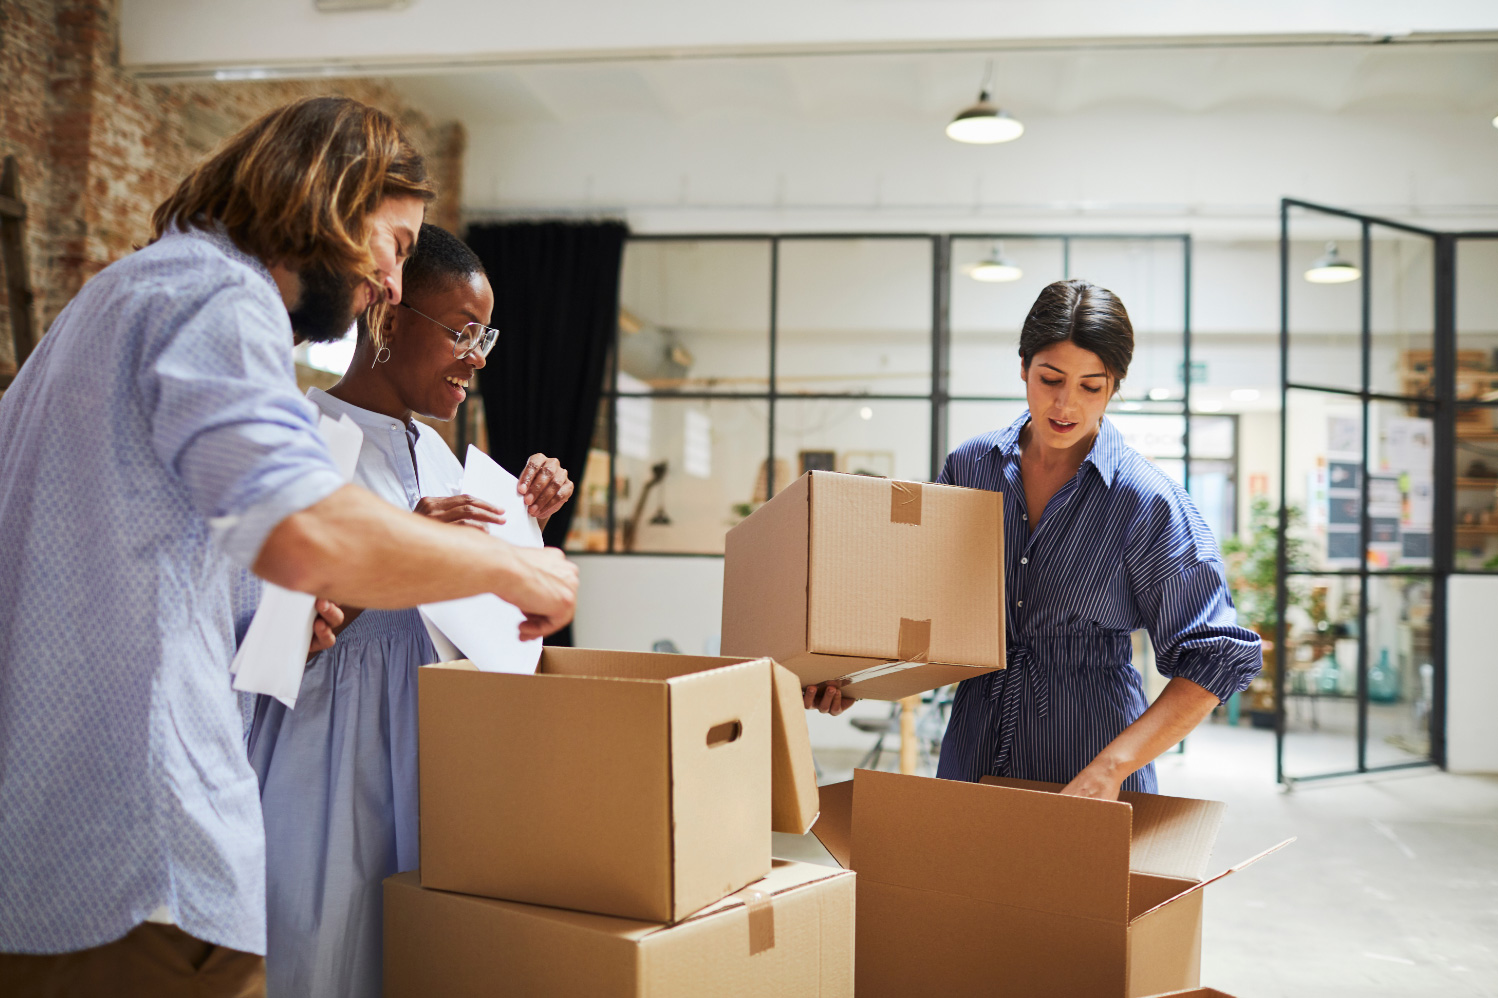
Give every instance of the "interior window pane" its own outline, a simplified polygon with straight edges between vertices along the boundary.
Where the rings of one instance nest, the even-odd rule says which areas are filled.
[[[1193,459],[1209,459],[1230,460],[1236,455],[1237,417],[1194,414],[1191,423],[1191,446]]]
[[[1370,359],[1370,390],[1383,393],[1428,396],[1433,393],[1429,371],[1433,354],[1434,298],[1434,240],[1375,226],[1372,230],[1372,272],[1369,280],[1371,348]]]
[[[1303,525],[1291,535],[1304,543],[1295,550],[1294,567],[1316,569],[1357,569],[1361,559],[1361,484],[1363,451],[1361,405],[1356,399],[1320,392],[1291,390],[1287,417],[1295,432],[1288,434],[1286,492],[1293,519]]]
[[[632,240],[627,242],[620,274],[619,390],[762,393],[768,391],[771,243],[767,240]]]
[[[1489,374],[1498,370],[1498,240],[1459,240],[1456,244],[1456,345],[1459,370],[1485,369]]]
[[[1291,580],[1290,607],[1287,614],[1289,652],[1286,679],[1284,766],[1287,776],[1298,777],[1356,770],[1358,759],[1357,732],[1359,579],[1355,576],[1299,577]],[[1280,658],[1266,648],[1264,672],[1246,697],[1255,723],[1263,723],[1265,710],[1272,728],[1274,671]]]
[[[1288,374],[1291,382],[1344,389],[1362,390],[1361,360],[1362,278],[1338,283],[1316,283],[1305,276],[1335,248],[1338,259],[1361,268],[1361,224],[1348,219],[1295,209],[1291,215],[1290,265],[1288,278],[1289,338]],[[1351,275],[1345,268],[1323,268],[1330,276]]]
[[[1455,568],[1468,571],[1498,571],[1498,406],[1462,406],[1457,409],[1455,451]]]
[[[1370,569],[1432,567],[1434,499],[1434,422],[1421,406],[1375,401],[1369,405],[1368,510],[1370,525],[1368,556]]]
[[[955,238],[951,241],[951,268],[949,310],[950,345],[949,392],[957,396],[996,396],[1022,394],[1018,353],[1019,332],[1030,309],[1043,287],[1064,277],[1063,242],[1059,239],[993,239]],[[997,257],[1014,265],[1020,275],[1006,281],[985,281],[977,278],[993,272],[978,270],[978,265]]]
[[[1428,577],[1370,577],[1369,582],[1367,653],[1368,732],[1365,763],[1373,767],[1423,761],[1430,756],[1430,721],[1433,692],[1433,662],[1431,644],[1431,581]]]
[[[808,470],[829,470],[917,481],[930,481],[930,403],[925,400],[781,400],[776,402],[775,451],[775,486],[776,492]]]
[[[947,412],[947,453],[975,436],[1006,428],[1028,410],[1024,401],[992,401],[974,402],[950,402]]]
[[[1180,400],[1184,393],[1184,243],[1175,239],[1074,238],[1070,241],[1069,276],[1088,280],[1113,292],[1122,301],[1135,332],[1135,351],[1122,392],[1125,400]],[[1193,379],[1200,380],[1199,374],[1194,372]]]
[[[768,437],[768,402],[757,400],[687,400],[621,397],[617,401],[618,450],[616,467],[615,550],[625,552],[691,553],[722,553],[725,532],[765,500],[766,448]]]
[[[932,247],[930,239],[786,239],[780,242],[776,365],[777,391],[783,394],[851,393],[929,395],[931,391]]]
[[[1456,246],[1457,397],[1464,399],[1498,401],[1498,239],[1461,239]]]

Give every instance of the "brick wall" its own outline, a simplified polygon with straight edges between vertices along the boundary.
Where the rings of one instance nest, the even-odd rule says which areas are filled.
[[[142,83],[117,65],[116,0],[0,0],[0,156],[15,155],[20,164],[23,195],[28,203],[27,244],[38,329],[44,330],[89,277],[149,238],[150,214],[183,176],[221,140],[263,112],[304,95],[337,93],[365,101],[393,114],[425,155],[441,191],[428,220],[457,230],[465,134],[459,122],[435,123],[402,99],[388,84],[376,79],[298,81]],[[11,359],[12,345],[4,289],[0,284],[0,369]]]

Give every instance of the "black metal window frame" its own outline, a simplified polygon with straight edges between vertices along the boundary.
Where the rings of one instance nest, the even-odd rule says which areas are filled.
[[[1280,207],[1280,357],[1281,377],[1279,526],[1276,565],[1276,780],[1282,784],[1428,766],[1446,767],[1445,702],[1447,671],[1446,603],[1449,576],[1496,573],[1479,569],[1459,569],[1454,565],[1455,513],[1455,419],[1458,409],[1498,406],[1498,402],[1456,400],[1456,257],[1462,240],[1498,240],[1498,232],[1473,230],[1445,232],[1300,199],[1283,198]],[[1358,633],[1357,766],[1351,770],[1293,776],[1285,773],[1287,628],[1286,617],[1290,577],[1357,577],[1359,581]],[[1307,391],[1358,399],[1361,403],[1362,431],[1360,555],[1358,569],[1317,569],[1289,566],[1287,551],[1288,509],[1288,408],[1291,391]],[[1290,375],[1290,212],[1297,210],[1353,221],[1360,226],[1361,270],[1360,336],[1361,388],[1355,389],[1294,381]],[[1374,766],[1367,765],[1369,652],[1367,634],[1369,580],[1376,577],[1428,579],[1431,584],[1430,642],[1433,674],[1429,727],[1429,759]],[[1371,529],[1368,501],[1369,408],[1374,401],[1419,405],[1431,412],[1434,426],[1432,564],[1428,571],[1369,568],[1368,545]],[[1431,239],[1433,250],[1432,396],[1412,396],[1372,390],[1372,231],[1377,226]]]
[[[1182,248],[1182,397],[1178,400],[1152,401],[1149,415],[1178,415],[1182,416],[1183,483],[1189,490],[1191,469],[1192,236],[1187,233],[973,232],[945,233],[915,232],[823,232],[801,233],[718,232],[706,233],[630,234],[626,243],[690,242],[768,242],[770,255],[768,348],[769,362],[766,392],[680,391],[622,392],[618,391],[619,335],[617,327],[602,398],[606,413],[609,477],[606,506],[607,549],[604,553],[615,556],[722,557],[711,552],[627,552],[616,550],[618,432],[616,404],[619,398],[763,401],[767,403],[767,494],[773,495],[782,484],[774,481],[777,402],[829,400],[926,401],[930,404],[929,480],[936,480],[947,453],[947,416],[951,402],[1026,402],[1022,395],[951,395],[948,390],[951,346],[950,295],[952,272],[951,248],[953,240],[1011,241],[1058,240],[1062,243],[1062,280],[1071,277],[1071,244],[1082,241],[1128,242],[1132,241],[1179,242]],[[926,240],[931,244],[932,276],[930,344],[932,353],[930,390],[920,394],[849,392],[811,393],[778,391],[780,246],[789,241]]]

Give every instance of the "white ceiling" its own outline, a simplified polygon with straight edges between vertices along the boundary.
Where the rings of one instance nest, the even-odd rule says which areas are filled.
[[[1299,109],[1331,113],[1381,111],[1451,111],[1498,115],[1498,43],[1164,47],[1117,50],[1038,50],[1001,53],[994,58],[993,95],[1018,116],[1064,115],[1093,110],[1192,112]],[[977,93],[987,57],[980,53],[708,58],[510,66],[444,74],[398,77],[400,86],[434,113],[467,121],[522,122],[587,121],[606,114],[674,119],[741,113],[821,119],[867,116],[917,118],[942,122]]]
[[[1280,196],[1299,197],[1458,227],[1498,223],[1498,42],[1404,44],[1282,44],[1011,51],[993,56],[993,97],[1027,124],[1023,138],[997,147],[961,146],[941,134],[952,114],[975,99],[987,57],[969,52],[649,59],[521,65],[394,78],[399,87],[434,116],[464,121],[470,136],[464,197],[468,212],[622,212],[638,231],[859,229],[979,231],[1033,231],[1104,226],[1114,230],[1183,231],[1270,238]]]

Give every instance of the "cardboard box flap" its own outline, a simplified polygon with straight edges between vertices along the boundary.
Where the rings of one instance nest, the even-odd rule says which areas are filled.
[[[817,822],[819,807],[815,767],[800,684],[795,674],[780,665],[772,663],[772,831],[803,835]]]
[[[1151,912],[1174,902],[1230,875],[1239,872],[1287,846],[1296,840],[1296,837],[1291,837],[1205,880],[1135,916],[1131,921],[1137,921]]]
[[[696,656],[560,647],[549,647],[543,650],[537,672],[542,675],[665,681],[741,664],[749,660],[745,657]]]
[[[854,818],[859,876],[879,883],[1018,906],[1038,911],[1125,924],[1128,920],[1130,807],[1120,802],[1068,797],[1022,789],[860,770],[855,773]]]
[[[1119,797],[1133,807],[1130,868],[1135,872],[1197,880],[1205,876],[1217,835],[1223,820],[1226,805],[1220,802],[1140,793],[1124,792]]]
[[[819,796],[820,816],[811,831],[822,845],[844,869],[851,869],[851,858],[854,780],[821,786],[818,790]]]
[[[695,913],[676,925],[696,921],[736,907],[748,904],[751,892],[758,891],[773,898],[792,890],[833,877],[847,875],[847,871],[815,864],[776,859],[772,861],[772,868],[769,875]]]
[[[1207,866],[1225,811],[1225,805],[1219,802],[1124,791],[1118,798],[1132,807],[1130,869],[1135,872],[1200,881],[1206,874]],[[1063,789],[1061,784],[986,776],[979,779],[983,784],[1055,793]]]

